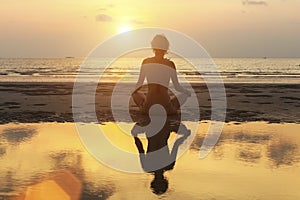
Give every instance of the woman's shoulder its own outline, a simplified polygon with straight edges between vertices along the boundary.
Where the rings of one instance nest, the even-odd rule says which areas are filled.
[[[175,63],[171,60],[167,58],[164,59],[159,61],[159,63],[155,57],[148,57],[144,59],[142,63],[143,64],[158,63],[170,66],[170,67],[175,68]]]
[[[150,61],[154,59],[150,57],[146,57],[148,58],[143,59],[142,64],[147,64],[152,62]]]
[[[142,63],[144,64],[157,63],[157,61],[155,57],[148,57],[144,59]]]
[[[175,65],[175,63],[171,60],[167,58],[166,59],[165,57],[164,62],[163,64],[167,65],[172,68],[176,68]]]
[[[168,59],[165,60],[169,63],[169,65],[170,67],[175,68],[175,64],[172,60]]]

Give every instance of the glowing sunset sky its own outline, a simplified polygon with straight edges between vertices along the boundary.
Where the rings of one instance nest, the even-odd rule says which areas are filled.
[[[143,1],[131,0],[84,0],[2,0],[0,8],[0,23],[1,27],[0,38],[0,57],[60,57],[69,56],[84,57],[99,43],[112,35],[130,28],[155,27],[170,28],[184,33],[192,37],[205,47],[213,57],[300,57],[300,11],[300,0],[272,0],[267,1],[243,0],[164,0],[147,0]]]

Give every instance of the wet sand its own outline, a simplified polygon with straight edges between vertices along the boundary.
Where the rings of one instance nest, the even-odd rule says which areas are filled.
[[[73,122],[72,111],[72,95],[73,83],[0,83],[0,94],[1,98],[0,107],[0,123],[3,124],[11,122],[29,123],[36,122]],[[300,115],[300,100],[299,96],[300,84],[225,84],[227,99],[227,113],[226,122],[235,121],[239,122],[252,121],[265,121],[273,123],[285,122],[294,123],[299,123]],[[97,89],[95,106],[99,123],[105,122],[114,121],[111,111],[111,95],[115,85],[111,83],[101,83]],[[194,90],[200,103],[200,116],[201,120],[209,120],[211,111],[210,97],[205,84],[192,84]],[[89,89],[91,84],[84,84],[82,92],[83,96]],[[82,119],[83,121],[88,122],[93,121],[84,113]],[[127,121],[128,116],[126,115],[119,121]],[[124,91],[126,91],[128,85],[124,83]],[[87,106],[92,102],[86,102]]]
[[[225,84],[227,99],[226,122],[221,138],[207,158],[199,160],[199,150],[208,128],[211,110],[211,100],[205,84],[192,84],[193,88],[200,103],[200,122],[196,122],[190,107],[190,116],[185,123],[188,128],[193,123],[200,123],[200,127],[188,151],[176,161],[174,169],[165,173],[169,183],[168,191],[159,197],[151,191],[150,184],[153,179],[153,175],[148,173],[134,174],[120,172],[103,165],[90,155],[82,144],[73,123],[72,106],[72,97],[73,83],[0,83],[0,183],[0,199],[14,199],[36,184],[42,183],[50,177],[59,177],[63,172],[67,172],[76,178],[82,189],[80,195],[82,199],[238,199],[281,199],[299,199],[300,171],[300,144],[299,129],[300,109],[299,94],[300,84]],[[112,115],[111,106],[111,97],[114,87],[113,83],[101,83],[98,87],[95,94],[97,121],[93,120],[88,113],[82,113],[81,123],[100,127],[106,132],[106,136],[116,145],[126,151],[137,153],[133,138],[120,132]],[[120,108],[121,118],[116,122],[132,128],[130,116]],[[90,91],[91,84],[83,84],[82,89],[82,96]],[[124,84],[124,94],[125,98],[128,85]],[[132,112],[132,117],[139,118],[136,112]],[[92,102],[85,102],[86,105],[92,105]],[[136,107],[131,104],[131,108],[135,111]],[[174,132],[170,138],[174,138]],[[139,162],[137,154],[136,162]]]
[[[41,123],[17,124],[13,123],[0,125],[0,199],[14,198],[23,193],[28,187],[44,180],[51,174],[61,175],[62,169],[73,174],[82,186],[81,199],[238,199],[291,200],[300,199],[300,147],[299,124],[271,124],[263,122],[253,122],[237,124],[233,123],[226,123],[220,140],[208,157],[200,160],[198,151],[209,125],[209,121],[202,121],[194,140],[188,151],[176,161],[174,169],[165,173],[169,183],[169,187],[166,193],[158,196],[151,192],[150,185],[154,175],[147,173],[133,174],[116,171],[100,163],[92,157],[82,145],[73,123]],[[100,125],[94,125],[105,129],[112,142],[121,148],[137,153],[133,138],[129,136],[122,141],[115,139],[121,137],[122,131],[114,129],[115,123],[110,122]],[[184,122],[188,128],[190,122]],[[130,128],[134,124],[127,124]]]

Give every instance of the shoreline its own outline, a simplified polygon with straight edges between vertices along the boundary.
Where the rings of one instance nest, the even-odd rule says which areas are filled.
[[[9,122],[24,123],[47,122],[73,122],[72,109],[72,102],[73,82],[24,82],[20,83],[4,82],[0,82],[0,94],[2,98],[0,105],[0,124],[11,123]],[[247,84],[243,83],[225,83],[227,99],[227,113],[226,122],[233,121],[237,122],[260,121],[265,121],[271,123],[300,123],[300,99],[298,96],[300,89],[300,84],[273,84],[251,83]],[[111,96],[115,83],[100,83],[97,88],[96,101],[95,107],[99,123],[111,121],[114,121],[110,108],[111,104]],[[200,120],[209,120],[211,111],[210,98],[206,85],[203,83],[191,83],[199,102],[200,116]],[[87,88],[93,83],[80,83]],[[126,85],[131,83],[122,83],[122,87],[126,90]],[[128,116],[124,115],[124,122],[128,121]],[[82,122],[89,122],[88,117]]]

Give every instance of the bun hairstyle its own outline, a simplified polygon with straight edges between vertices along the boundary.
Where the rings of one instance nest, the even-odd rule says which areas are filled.
[[[169,48],[169,42],[167,38],[162,34],[158,34],[156,35],[155,35],[151,42],[151,45],[152,49],[158,49],[167,51]]]

